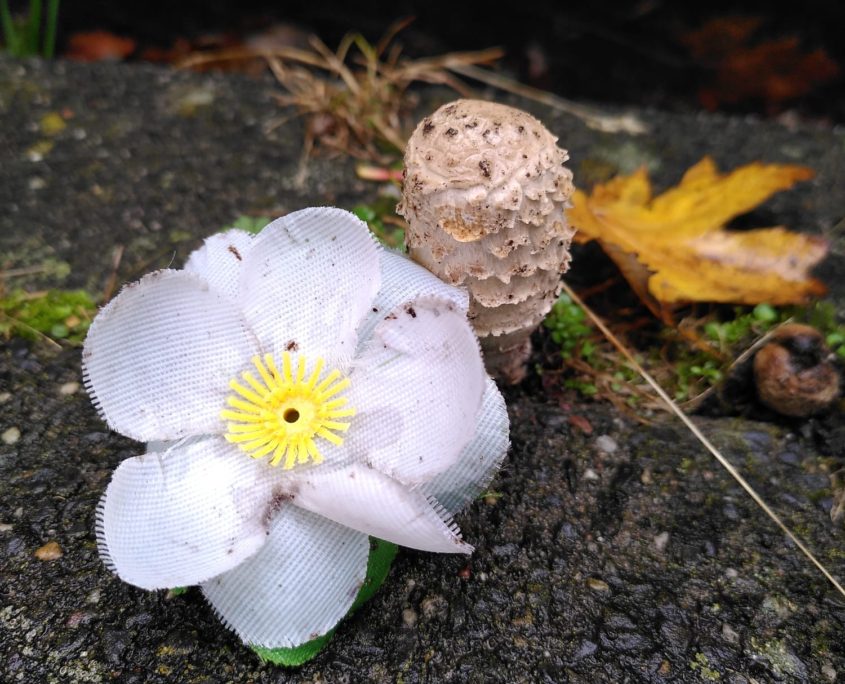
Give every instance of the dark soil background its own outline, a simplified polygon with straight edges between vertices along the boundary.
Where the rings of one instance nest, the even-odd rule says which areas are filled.
[[[109,2],[102,0],[81,0],[61,3],[58,52],[60,56],[74,33],[100,29],[134,39],[137,46],[130,58],[138,59],[151,48],[170,49],[178,39],[196,46],[222,40],[240,40],[282,24],[302,34],[315,33],[333,48],[347,31],[360,31],[373,42],[397,19],[414,16],[417,20],[399,36],[409,56],[432,56],[443,52],[501,46],[508,52],[502,68],[521,81],[578,100],[646,106],[673,111],[692,111],[703,107],[733,113],[745,113],[838,123],[845,122],[845,90],[843,86],[845,3],[834,0],[813,0],[782,5],[754,1],[679,3],[657,0],[618,2],[595,0],[588,3],[520,2],[495,11],[492,4],[432,2],[421,4],[404,0],[362,3],[320,2],[272,2],[268,0]],[[750,92],[723,94],[716,101],[700,92],[712,87],[720,66],[711,58],[693,57],[682,37],[716,19],[738,21],[743,17],[759,17],[759,24],[743,46],[751,49],[793,37],[798,52],[775,50],[758,70],[734,87]],[[789,78],[777,73],[777,53],[790,69],[805,55],[823,50],[830,63],[811,65]],[[752,92],[765,80],[781,95],[767,96]],[[836,72],[816,86],[811,83],[822,70]],[[721,40],[718,36],[708,44],[718,51]]]
[[[0,350],[0,516],[0,682],[247,683],[326,682],[485,683],[540,682],[605,683],[835,683],[845,672],[845,606],[836,593],[677,422],[640,425],[605,403],[552,396],[535,376],[508,392],[513,448],[490,496],[473,504],[459,522],[477,550],[472,559],[402,551],[383,590],[341,629],[328,649],[298,671],[263,665],[217,622],[195,589],[182,597],[136,590],[108,573],[98,556],[93,535],[96,505],[114,467],[139,447],[106,429],[82,390],[77,349],[51,350],[14,339]],[[356,177],[352,160],[314,157],[304,184],[296,181],[304,127],[296,116],[270,129],[278,115],[276,82],[221,74],[199,74],[137,63],[80,65],[61,60],[13,60],[0,54],[0,254],[20,268],[58,259],[71,267],[65,279],[42,284],[102,292],[120,248],[119,283],[183,260],[205,235],[243,214],[274,215],[318,203],[345,207],[374,200],[377,186]],[[571,98],[632,105],[652,128],[645,137],[599,133],[568,115],[526,100],[501,99],[531,111],[566,141],[577,174],[592,164],[651,163],[656,184],[664,188],[706,153],[726,169],[758,159],[814,165],[818,177],[772,199],[750,225],[783,224],[829,237],[832,247],[831,274],[844,272],[845,131],[824,126],[784,126],[757,118],[843,123],[842,96],[834,81],[799,100],[781,103],[744,101],[722,111],[755,112],[758,117],[701,115],[697,91],[711,76],[677,43],[677,33],[735,8],[677,9],[655,3],[619,11],[595,3],[581,14],[551,6],[512,6],[500,15],[430,5],[402,38],[411,56],[503,44],[513,75]],[[839,578],[845,576],[841,526],[832,522],[829,464],[843,452],[842,414],[799,424],[765,417],[697,418],[708,435]],[[358,17],[351,5],[274,8],[255,2],[110,4],[66,0],[62,8],[59,56],[75,32],[101,28],[134,38],[136,63],[148,47],[170,48],[178,38],[200,44],[218,30],[244,35],[284,21],[319,34],[330,46],[354,27],[375,40],[390,21],[414,9],[401,4],[375,5]],[[790,16],[766,16],[760,40],[797,35],[803,52],[823,47],[842,65],[832,34],[842,23],[835,6],[805,3]],[[69,118],[43,154],[34,155],[45,117],[65,112]],[[528,79],[526,51],[535,44],[550,66]],[[439,107],[443,93],[421,90],[423,112]],[[845,311],[844,286],[830,277],[832,299]],[[64,555],[43,561],[36,552],[53,541]]]

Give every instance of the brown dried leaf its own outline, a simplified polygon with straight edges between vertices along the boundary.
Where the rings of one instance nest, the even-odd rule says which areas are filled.
[[[681,40],[700,63],[714,70],[712,83],[699,91],[699,99],[703,106],[711,110],[717,109],[722,104],[732,104],[750,99],[761,99],[773,109],[779,109],[782,103],[806,95],[818,86],[840,75],[839,67],[822,48],[809,52],[802,52],[798,39],[793,36],[752,44],[753,33],[760,27],[761,19],[757,17],[717,17],[696,30],[683,35]]]

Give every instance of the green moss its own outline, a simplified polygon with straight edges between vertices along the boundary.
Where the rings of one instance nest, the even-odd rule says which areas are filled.
[[[833,493],[830,488],[823,488],[810,492],[808,495],[809,500],[815,504],[818,504],[831,497]]]
[[[695,468],[695,460],[688,457],[684,457],[679,464],[678,468],[681,473],[685,475]]]
[[[712,354],[680,343],[676,331],[668,329],[664,331],[663,337],[672,347],[671,356],[674,366],[674,377],[668,383],[676,401],[683,401],[716,384],[722,380],[734,358],[751,345],[758,338],[791,316],[791,312],[776,309],[765,303],[752,307],[733,307],[733,315],[722,318],[711,317],[698,329],[692,329],[691,334],[712,347]]]
[[[826,634],[818,634],[812,640],[812,651],[816,657],[830,655],[832,646],[830,637]]]
[[[83,341],[97,308],[91,296],[83,290],[49,290],[41,292],[29,293],[21,289],[17,289],[0,299],[0,334],[7,339],[14,336],[30,339],[48,338],[54,340],[63,340],[71,344],[79,344]]]
[[[709,665],[709,661],[707,657],[704,653],[698,652],[695,656],[694,660],[689,663],[690,669],[699,673],[702,679],[713,682],[721,680],[721,673],[713,669]]]
[[[48,136],[54,136],[59,134],[65,129],[67,125],[63,117],[57,112],[49,112],[41,117],[39,121],[39,128],[42,134]]]
[[[788,320],[802,321],[819,329],[833,352],[845,360],[845,326],[838,323],[834,307],[830,303],[820,302],[808,307],[786,307],[777,309],[767,304],[748,307],[723,308],[703,319],[684,321],[685,334],[681,335],[676,328],[664,328],[659,335],[659,344],[653,345],[636,358],[677,401],[685,401],[720,383],[728,372],[734,360],[765,334]],[[586,396],[616,394],[640,382],[639,377],[596,332],[588,323],[585,313],[567,295],[563,295],[555,304],[544,322],[566,365],[582,371],[573,378],[564,378],[562,384]],[[583,374],[584,361],[596,372],[591,376]],[[636,393],[630,392],[629,402],[638,398]],[[598,387],[595,378],[600,376],[602,381]],[[692,338],[698,343],[690,344]]]
[[[750,642],[750,651],[766,659],[769,663],[775,675],[780,678],[785,674],[795,676],[799,674],[801,670],[799,662],[795,656],[789,652],[784,640],[772,639],[774,640],[765,640],[752,636]]]
[[[174,243],[183,242],[190,240],[194,236],[189,231],[181,230],[171,230],[168,234],[168,238],[170,242]]]

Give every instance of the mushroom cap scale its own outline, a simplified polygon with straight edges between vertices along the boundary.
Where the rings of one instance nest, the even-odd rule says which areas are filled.
[[[443,106],[420,122],[408,143],[405,154],[405,176],[402,199],[397,209],[408,221],[406,241],[411,257],[449,283],[466,286],[470,294],[470,318],[480,339],[489,371],[514,382],[524,374],[523,363],[530,351],[530,334],[548,313],[559,292],[560,274],[566,271],[570,262],[569,248],[574,231],[569,226],[564,213],[573,190],[572,173],[563,166],[569,155],[556,145],[557,139],[531,114],[505,105],[477,100],[459,100]]]
[[[572,192],[572,174],[561,165],[569,158],[565,151],[556,146],[557,139],[535,118],[526,112],[501,104],[475,100],[459,100],[441,108],[422,120],[411,137],[405,155],[405,192],[398,211],[406,217],[416,216],[421,223],[435,225],[459,242],[471,242],[489,234],[509,229],[518,221],[538,223],[553,209],[552,202],[566,201]]]

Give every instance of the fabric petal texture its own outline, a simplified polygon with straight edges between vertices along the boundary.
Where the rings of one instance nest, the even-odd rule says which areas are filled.
[[[124,289],[100,311],[90,328],[83,351],[84,381],[95,405],[111,428],[127,436],[141,441],[170,440],[195,435],[220,432],[224,426],[218,415],[229,391],[228,381],[258,349],[257,341],[238,312],[225,296],[212,290],[196,275],[179,271],[159,271]]]
[[[203,279],[214,290],[226,295],[233,300],[237,298],[243,261],[250,250],[253,242],[253,235],[241,230],[233,229],[209,237],[204,241],[204,245],[190,255],[184,266],[185,271],[194,273]]]
[[[367,423],[366,431],[359,429],[353,438],[359,441],[371,440],[372,447],[362,449],[363,457],[368,464],[406,484],[425,482],[452,465],[475,432],[476,418],[484,390],[486,377],[477,342],[465,315],[452,301],[426,296],[400,307],[387,314],[374,332],[371,342],[356,360],[351,373],[350,404],[359,408],[357,418],[364,421],[368,412],[380,413],[384,418]]]
[[[292,496],[294,504],[364,533],[399,545],[426,551],[449,553],[471,553],[472,547],[461,540],[460,533],[447,511],[418,492],[411,490],[386,475],[362,464],[357,464],[339,469],[315,469],[300,479],[294,479],[284,490]]]
[[[403,255],[392,250],[382,249],[380,256],[381,286],[359,329],[359,349],[371,338],[376,326],[383,321],[385,316],[398,307],[424,297],[437,297],[449,300],[460,310],[466,312],[468,308],[469,298],[466,290],[447,284],[430,272]]]
[[[165,452],[149,453],[123,461],[115,472],[98,509],[97,537],[101,554],[107,565],[125,581],[145,589],[157,589],[196,584],[235,567],[251,556],[265,543],[267,536],[267,514],[270,509],[273,483],[259,463],[240,454],[220,438],[204,438],[177,445]]]
[[[363,222],[347,212],[331,207],[298,211],[276,220],[257,235],[243,265],[240,293],[242,310],[261,341],[264,350],[278,358],[286,351],[324,357],[332,367],[348,361],[354,353],[357,339],[356,331],[379,288],[379,247]]]
[[[475,434],[469,444],[465,446],[457,461],[449,468],[421,486],[420,491],[426,495],[433,498],[451,513],[455,514],[463,509],[483,492],[500,467],[509,446],[509,423],[506,405],[503,398],[494,381],[488,377],[476,428]]]
[[[484,491],[508,449],[508,417],[503,398],[484,369],[480,349],[467,316],[467,292],[447,284],[398,253],[384,250],[357,217],[343,210],[325,207],[300,210],[274,221],[256,235],[233,229],[209,237],[189,258],[182,271],[158,271],[129,286],[102,309],[91,326],[83,351],[84,381],[96,407],[112,429],[146,443],[146,453],[123,461],[116,469],[97,510],[97,541],[104,564],[125,581],[147,590],[199,585],[217,616],[263,659],[290,667],[307,661],[323,647],[343,617],[370,597],[386,576],[397,545],[438,553],[472,553],[452,517]]]
[[[296,646],[327,633],[348,611],[365,579],[370,545],[366,535],[294,506],[284,504],[273,518],[268,539],[260,551],[239,566],[202,584],[203,593],[222,620],[246,643],[269,648]]]

